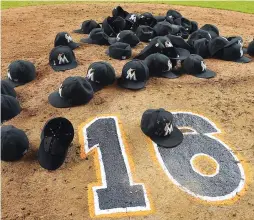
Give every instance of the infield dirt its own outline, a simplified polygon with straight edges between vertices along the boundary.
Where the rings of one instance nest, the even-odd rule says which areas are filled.
[[[68,31],[76,42],[85,35],[70,33],[79,27],[82,21],[92,18],[101,23],[105,17],[110,15],[113,8],[117,4],[110,3],[104,4],[79,4],[30,7],[2,10],[2,50],[1,79],[5,78],[8,64],[17,59],[23,59],[33,61],[37,69],[37,77],[35,81],[17,88],[18,99],[23,109],[20,115],[5,123],[13,125],[25,131],[30,141],[30,149],[24,158],[18,162],[12,163],[2,162],[2,219],[90,219],[88,204],[88,184],[96,181],[93,155],[84,160],[80,159],[80,145],[78,135],[78,126],[89,118],[101,115],[119,115],[130,149],[130,153],[135,166],[134,178],[145,184],[150,193],[150,197],[154,205],[154,213],[146,216],[130,217],[124,217],[120,219],[148,219],[152,220],[181,219],[195,220],[214,219],[223,219],[250,220],[254,218],[254,188],[253,179],[254,147],[254,63],[242,64],[211,59],[206,60],[207,67],[217,73],[216,78],[205,80],[185,75],[175,80],[154,78],[150,79],[146,88],[141,91],[134,92],[118,88],[115,84],[97,93],[89,104],[79,107],[63,109],[57,109],[51,106],[47,100],[50,93],[58,89],[63,80],[69,76],[84,76],[90,63],[100,60],[107,61],[112,64],[119,76],[123,66],[128,61],[121,61],[110,59],[105,53],[107,46],[83,45],[74,52],[80,66],[74,69],[64,72],[54,72],[48,64],[49,53],[53,47],[55,35],[61,31]],[[217,125],[223,131],[218,137],[231,147],[244,164],[247,181],[244,195],[234,202],[224,205],[217,205],[196,201],[189,195],[178,189],[152,160],[145,137],[139,127],[141,116],[146,109],[161,107],[173,111],[185,111],[198,113],[207,117]],[[216,24],[222,36],[242,36],[246,45],[254,37],[254,15],[220,10],[159,4],[121,4],[127,11],[140,13],[149,11],[156,15],[164,15],[168,9],[176,9],[189,19],[197,21],[200,27],[207,23]],[[53,172],[49,172],[41,168],[35,157],[39,146],[41,129],[47,120],[58,116],[64,116],[72,122],[75,129],[75,137],[65,162],[61,168]],[[142,43],[132,51],[135,56],[146,44]]]

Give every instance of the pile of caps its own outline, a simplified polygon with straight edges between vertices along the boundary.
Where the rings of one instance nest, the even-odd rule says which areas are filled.
[[[53,48],[49,55],[49,63],[54,71],[63,71],[75,68],[78,64],[73,49],[80,48],[82,44],[88,44],[107,45],[106,54],[112,58],[120,60],[131,59],[123,66],[121,76],[117,79],[114,68],[107,62],[100,61],[90,64],[85,77],[79,76],[69,77],[64,80],[57,91],[50,94],[48,98],[50,104],[57,108],[64,108],[86,104],[93,98],[94,93],[109,85],[117,83],[120,87],[133,90],[138,90],[145,87],[149,77],[160,77],[172,79],[179,77],[183,74],[189,74],[201,78],[212,78],[217,74],[208,69],[203,58],[213,58],[242,63],[249,63],[252,59],[243,54],[254,56],[254,40],[249,44],[248,48],[243,48],[243,40],[240,36],[222,37],[215,25],[207,24],[199,28],[197,22],[189,20],[173,9],[168,11],[165,16],[155,16],[148,12],[141,14],[129,13],[119,6],[112,10],[112,17],[108,17],[101,23],[91,20],[84,21],[79,29],[73,32],[81,34],[89,34],[87,38],[82,38],[79,43],[74,42],[69,33],[61,32],[56,35]],[[1,123],[14,117],[22,111],[14,88],[30,82],[36,78],[36,67],[29,61],[17,60],[8,65],[7,80],[1,80]],[[45,126],[41,139],[41,144],[39,152],[39,160],[41,165],[48,169],[54,169],[59,166],[50,161],[51,167],[42,165],[46,154],[50,154],[51,159],[61,164],[64,156],[59,158],[54,155],[65,155],[74,135],[72,126],[67,119],[59,118],[52,122],[52,126]],[[2,126],[2,143],[9,148],[2,147],[2,159],[9,158],[9,153],[17,154],[14,158],[20,157],[20,151],[23,155],[28,148],[28,140],[23,132],[11,126]],[[147,44],[140,53],[133,57],[131,49],[135,47],[141,42],[146,42]],[[11,139],[15,140],[15,136],[21,136],[23,150],[16,150]],[[146,135],[150,134],[147,128],[142,129]],[[55,134],[59,134],[61,138],[52,138]],[[62,126],[64,126],[64,138],[62,138]],[[61,126],[55,128],[55,124]],[[9,136],[12,132],[14,136]]]

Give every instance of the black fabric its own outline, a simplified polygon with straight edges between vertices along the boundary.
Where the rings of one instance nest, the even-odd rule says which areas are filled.
[[[81,24],[81,25],[80,29],[75,30],[72,32],[76,33],[85,34],[89,34],[92,30],[96,28],[100,28],[100,26],[96,21],[92,20],[87,20],[85,21]]]
[[[110,37],[116,37],[119,32],[125,29],[126,22],[124,18],[120,17],[108,17],[103,21],[102,26],[102,28],[106,35]]]
[[[207,69],[204,61],[202,57],[198,55],[194,54],[192,54],[185,60],[184,61],[183,66],[184,64],[184,68],[188,74],[190,74],[199,78],[211,78],[216,76],[216,73],[212,71]]]
[[[143,113],[141,121],[141,129],[145,135],[146,135],[151,138],[152,141],[156,143],[159,147],[174,147],[178,145],[182,142],[183,138],[183,135],[179,129],[172,124],[174,124],[173,120],[173,116],[170,112],[166,111],[163,109],[148,109]],[[169,128],[173,129],[169,133],[167,129]]]
[[[173,28],[171,24],[166,21],[162,21],[162,22],[157,23],[153,28],[157,36],[164,36],[170,34],[174,33],[173,32]]]
[[[222,49],[227,45],[228,41],[226,38],[221,37],[217,37],[215,38],[210,41],[209,40],[208,48],[210,53],[212,57],[218,57],[218,58],[222,57],[223,54],[221,53],[223,52]]]
[[[173,45],[175,47],[182,48],[188,50],[189,52],[193,52],[193,47],[188,44],[181,36],[167,35],[167,36]]]
[[[166,18],[166,16],[157,15],[159,16],[154,16],[154,17],[157,21],[158,22],[164,21]]]
[[[7,75],[8,78],[6,79],[9,83],[15,87],[26,84],[26,83],[30,82],[36,78],[36,70],[34,64],[29,61],[19,60],[15,60],[17,61],[14,61],[8,66]]]
[[[205,31],[200,29],[196,31],[191,34],[188,39],[187,42],[190,46],[193,46],[195,41],[199,39],[205,38],[206,39],[209,41],[212,39],[211,36],[208,31]]]
[[[114,8],[112,12],[112,16],[115,17],[119,17],[126,18],[126,17],[129,13],[122,8],[121,6],[118,6]]]
[[[94,92],[98,91],[104,87],[112,84],[115,82],[116,78],[115,70],[114,69],[109,63],[100,61],[101,62],[95,62],[89,65],[87,73],[86,78],[90,83],[93,88]]]
[[[201,39],[197,39],[199,40],[194,41],[194,53],[199,55],[204,58],[206,58],[210,57],[210,54],[208,46],[209,45],[209,41],[207,39],[203,38]]]
[[[135,47],[140,41],[136,34],[133,31],[129,30],[124,30],[122,31],[118,34],[116,38],[110,38],[108,39],[110,44],[116,43],[117,42],[121,42],[129,44],[131,47]]]
[[[140,41],[144,42],[148,42],[152,40],[156,35],[156,34],[153,28],[149,26],[143,25],[141,25],[137,28],[136,33],[137,37],[141,40]]]
[[[6,95],[12,96],[12,97],[16,98],[16,92],[13,85],[8,81],[6,80],[1,80],[1,94]]]
[[[139,60],[132,60],[125,64],[122,70],[122,74],[120,78],[118,80],[118,85],[124,88],[130,89],[133,90],[138,90],[144,88],[149,78],[149,70],[147,66],[143,61]]]
[[[168,78],[174,79],[172,78],[177,78],[181,75],[178,75],[174,73],[171,71],[173,66],[170,60],[167,56],[164,55],[159,53],[154,53],[156,54],[152,54],[147,57],[146,56],[145,62],[147,65],[149,69],[149,75],[151,76]]]
[[[191,21],[191,28],[190,33],[192,33],[198,30],[199,28],[198,27],[198,23],[195,21]]]
[[[72,50],[75,49],[81,45],[77,43],[73,41],[73,40],[69,34],[70,33],[64,32],[60,32],[56,35],[55,39],[54,44],[55,47],[60,46],[67,46],[71,48]]]
[[[125,30],[129,30],[136,31],[136,29],[137,29],[139,25],[139,21],[140,17],[138,14],[131,13],[129,14],[125,17],[126,24],[125,25]]]
[[[254,39],[252,42],[250,42],[249,46],[248,44],[247,52],[250,56],[254,56]]]
[[[139,21],[139,25],[144,25],[148,26],[153,27],[156,25],[157,21],[154,16],[150,13],[148,12],[146,12],[142,14],[141,13]]]
[[[57,46],[51,50],[49,57],[49,63],[53,70],[58,71],[63,71],[71,69],[76,68],[78,64],[77,63],[74,52],[72,51],[70,47],[66,46]]]
[[[107,34],[101,29],[103,28],[96,28],[92,30],[89,35],[88,38],[82,38],[80,41],[80,42],[85,43],[92,44],[105,45],[109,45],[108,38]]]
[[[50,104],[55,107],[58,108],[64,108],[87,104],[93,97],[94,92],[92,87],[88,81],[85,78],[77,76],[75,77],[69,77],[64,80],[58,91],[51,93],[48,98]]]
[[[1,94],[1,122],[3,122],[11,119],[18,115],[21,111],[21,108],[19,103],[17,99],[11,96],[7,95],[5,95]]]
[[[212,39],[213,39],[219,36],[219,29],[214,25],[210,24],[206,24],[199,29],[206,31],[210,33]]]
[[[132,52],[131,48],[129,44],[120,42],[117,42],[111,45],[110,45],[106,52],[106,54],[115,59],[123,60],[131,58]]]
[[[174,24],[182,26],[187,32],[187,33],[191,33],[192,27],[191,21],[186,18],[182,17],[180,18],[178,18],[174,20]]]
[[[21,159],[25,153],[26,153],[29,148],[29,141],[24,131],[21,130],[11,125],[4,125],[2,126],[1,127],[1,160],[6,161],[15,161]]]
[[[166,14],[166,20],[169,22],[173,24],[175,19],[181,18],[182,16],[178,11],[174,10],[168,10]]]

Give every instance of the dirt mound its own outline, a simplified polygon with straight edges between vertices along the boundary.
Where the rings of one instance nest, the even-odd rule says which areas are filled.
[[[146,109],[162,107],[170,111],[185,111],[199,113],[214,121],[223,132],[219,137],[233,148],[236,155],[240,154],[246,164],[253,167],[254,143],[254,63],[241,64],[210,59],[206,61],[207,67],[217,73],[217,78],[205,80],[186,75],[174,80],[154,78],[149,80],[147,87],[143,91],[134,92],[121,89],[115,85],[98,92],[88,105],[74,108],[60,109],[53,108],[47,101],[48,95],[59,87],[61,83],[66,77],[76,75],[84,76],[90,63],[100,60],[107,61],[112,64],[119,76],[126,61],[114,60],[105,55],[106,47],[93,45],[83,46],[75,51],[79,66],[72,70],[64,72],[54,72],[48,64],[49,53],[53,46],[55,35],[61,31],[68,31],[77,43],[82,36],[70,32],[78,27],[83,20],[94,19],[99,22],[109,15],[115,4],[109,3],[105,4],[79,4],[32,7],[11,9],[2,11],[2,78],[5,77],[8,64],[15,59],[26,59],[35,63],[38,75],[36,80],[26,85],[16,88],[18,98],[23,109],[21,114],[5,124],[11,124],[25,131],[30,141],[30,150],[21,161],[13,163],[2,163],[2,219],[90,219],[88,199],[88,184],[97,181],[92,155],[83,161],[80,157],[80,145],[78,137],[78,126],[89,118],[101,115],[119,115],[136,169],[134,175],[139,182],[144,182],[151,195],[151,199],[154,204],[154,213],[143,217],[132,217],[132,219],[243,219],[253,219],[254,213],[253,180],[246,169],[248,191],[238,201],[229,205],[215,205],[208,203],[200,203],[168,181],[168,177],[162,173],[160,167],[155,166],[151,158],[146,140],[139,127],[141,115]],[[150,11],[157,15],[164,15],[169,8],[178,10],[185,16],[198,22],[200,26],[208,23],[215,24],[224,36],[242,36],[245,43],[249,42],[254,35],[253,23],[254,15],[219,10],[161,4],[136,4],[122,4],[127,11],[139,13]],[[58,116],[64,116],[72,122],[75,129],[75,136],[66,161],[60,169],[54,172],[49,172],[41,168],[36,159],[36,154],[39,144],[40,132],[46,120]],[[134,55],[138,53],[145,45],[143,43],[134,49]],[[121,219],[131,219],[126,216]]]

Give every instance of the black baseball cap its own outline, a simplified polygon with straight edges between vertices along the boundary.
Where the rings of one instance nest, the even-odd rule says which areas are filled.
[[[160,147],[174,147],[180,144],[183,140],[183,135],[181,131],[175,126],[174,127],[173,119],[174,121],[173,115],[169,112],[161,108],[159,109],[149,109],[144,112],[142,116],[141,123],[141,129],[145,135],[146,135],[151,138],[151,140],[155,143]]]
[[[199,29],[209,32],[210,35],[213,40],[214,38],[219,36],[219,30],[215,25],[211,24],[206,24]]]
[[[254,56],[254,39],[253,41],[249,43],[247,50],[247,52],[250,56]]]
[[[7,95],[5,95],[1,94],[1,122],[3,122],[11,119],[18,115],[21,111],[21,108],[19,103],[17,99],[11,96]]]
[[[195,21],[191,21],[191,28],[190,33],[192,33],[198,30],[199,28],[198,27],[198,23]]]
[[[135,31],[139,25],[139,20],[140,16],[137,14],[132,13],[128,14],[125,18],[126,23],[125,26],[125,30],[130,30]]]
[[[158,15],[153,17],[158,21],[156,22],[159,22],[164,21],[166,18],[166,16]]]
[[[166,14],[166,20],[169,22],[173,24],[175,19],[181,18],[182,16],[178,11],[174,10],[168,10]]]
[[[24,154],[28,151],[29,147],[29,141],[24,131],[21,130],[11,125],[4,125],[2,126],[1,127],[1,160],[6,161],[16,161],[22,158]]]
[[[104,33],[104,31],[100,28],[96,28],[92,30],[89,35],[88,38],[82,38],[80,41],[80,42],[85,43],[92,44],[105,45],[109,45],[108,41],[108,37],[106,33]]]
[[[53,70],[58,71],[63,71],[72,69],[77,67],[78,64],[76,60],[75,55],[71,48],[67,46],[57,46],[51,50],[49,57],[49,63]]]
[[[159,53],[154,53],[156,54],[152,54],[147,57],[146,56],[145,62],[147,65],[149,69],[149,75],[151,76],[168,78],[174,79],[172,78],[177,78],[181,75],[178,75],[172,72],[172,64],[170,60],[167,56],[164,55]]]
[[[224,46],[228,44],[228,40],[224,37],[217,37],[215,38],[210,41],[209,42],[208,46],[209,52],[212,57],[221,57],[222,55]]]
[[[135,47],[140,41],[139,39],[133,31],[129,30],[124,30],[120,32],[116,37],[117,38],[109,38],[108,40],[110,44],[116,43],[117,42],[121,42],[129,44],[131,47]]]
[[[125,29],[126,22],[125,19],[119,16],[117,17],[111,17],[107,16],[109,17],[105,18],[102,24],[102,28],[105,33],[110,37],[114,37],[121,31]]]
[[[1,80],[1,94],[5,95],[9,95],[15,98],[16,98],[16,92],[13,85],[12,84],[11,85],[9,81],[5,80]]]
[[[144,42],[148,42],[152,40],[156,35],[156,34],[153,28],[149,26],[145,25],[141,25],[137,28],[136,33],[136,34],[140,41]]]
[[[188,50],[190,52],[194,51],[193,50],[193,47],[188,44],[181,36],[169,35],[167,35],[167,36],[173,45],[175,47],[182,48]]]
[[[190,74],[199,78],[212,78],[216,76],[216,73],[206,68],[206,65],[202,57],[196,54],[192,54],[186,59],[185,59],[183,64],[184,68],[188,74]]]
[[[196,41],[196,40],[204,38],[208,40],[208,41],[212,40],[212,38],[209,32],[204,30],[198,29],[198,30],[190,34],[189,39],[188,37],[187,43],[192,46],[194,45],[194,41]]]
[[[156,53],[162,53],[163,55],[163,49],[164,51],[165,47],[160,41],[154,40],[154,41],[152,40],[139,54],[134,58],[137,59],[143,60],[144,59],[151,54]]]
[[[54,45],[55,47],[60,46],[69,46],[72,50],[75,49],[81,45],[73,41],[72,37],[68,34],[70,33],[64,32],[60,32],[56,35]]]
[[[95,92],[100,90],[104,87],[112,84],[115,82],[116,78],[115,70],[114,69],[109,63],[100,61],[101,62],[95,62],[91,64],[88,68],[86,78],[88,80],[92,87],[94,91]]]
[[[122,70],[122,74],[121,76],[118,80],[118,85],[124,88],[125,88],[133,90],[138,90],[144,88],[149,78],[149,70],[146,64],[141,60],[132,60],[125,64]]]
[[[82,77],[77,76],[75,77],[69,77],[64,80],[60,87],[58,91],[51,93],[48,98],[50,104],[55,107],[58,108],[65,108],[77,106],[81,105],[86,104],[92,99],[94,93],[93,89],[91,85],[86,79]]]
[[[203,38],[201,39],[197,39],[199,40],[194,41],[194,53],[199,55],[204,58],[206,58],[210,57],[210,54],[208,46],[209,45],[209,41],[207,39]]]
[[[157,36],[163,36],[173,33],[173,28],[171,24],[166,21],[161,21],[163,22],[158,22],[153,28]]]
[[[71,143],[73,139],[74,135],[74,129],[71,123],[68,119],[60,117],[58,117],[50,120],[46,122],[42,131],[41,136],[41,141],[38,154],[38,160],[41,166],[46,169],[51,170],[55,170],[59,168],[63,163],[66,157],[69,146]]]
[[[8,66],[7,75],[8,78],[6,80],[15,87],[26,84],[26,83],[30,82],[36,78],[36,70],[34,64],[29,61],[19,60],[15,60],[17,61],[14,61]]]
[[[122,8],[121,6],[119,6],[115,7],[112,11],[113,18],[114,17],[120,17],[125,18],[129,13]]]
[[[188,33],[190,33],[192,29],[192,26],[191,21],[186,18],[182,17],[178,18],[174,20],[174,24],[182,26]]]
[[[146,25],[152,27],[154,27],[156,25],[157,21],[154,16],[150,13],[148,12],[146,12],[142,14],[141,13],[139,21],[139,25]]]
[[[87,20],[85,21],[81,24],[80,29],[75,30],[72,32],[77,33],[84,34],[88,34],[95,28],[100,28],[100,25],[94,20]]]
[[[132,50],[130,45],[126,43],[118,42],[117,42],[113,44],[109,46],[110,47],[106,50],[106,54],[115,59],[123,60],[128,59],[130,58],[132,54]]]

